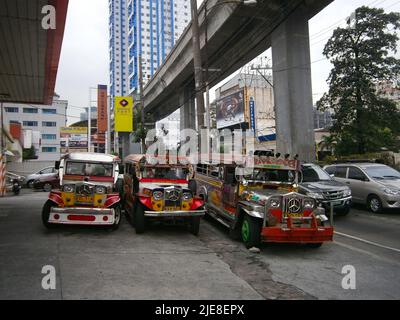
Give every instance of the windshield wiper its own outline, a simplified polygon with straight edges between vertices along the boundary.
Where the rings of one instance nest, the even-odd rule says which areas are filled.
[[[390,176],[384,176],[384,178],[391,178],[400,179],[400,177],[398,176],[394,176],[388,175]]]

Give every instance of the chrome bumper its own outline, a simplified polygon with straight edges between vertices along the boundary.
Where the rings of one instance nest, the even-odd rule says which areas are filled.
[[[145,211],[144,214],[145,217],[158,218],[163,218],[174,217],[178,218],[183,217],[200,217],[205,215],[205,210],[194,210],[190,211]]]

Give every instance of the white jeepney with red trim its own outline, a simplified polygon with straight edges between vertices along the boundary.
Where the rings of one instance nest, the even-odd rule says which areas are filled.
[[[117,189],[117,184],[119,172],[119,164],[120,160],[117,156],[103,154],[91,153],[71,153],[62,157],[61,160],[56,162],[56,167],[59,171],[60,185],[60,190],[52,190],[42,210],[42,221],[46,229],[59,224],[74,225],[89,225],[108,226],[114,229],[118,228],[121,220],[121,216],[120,195]]]

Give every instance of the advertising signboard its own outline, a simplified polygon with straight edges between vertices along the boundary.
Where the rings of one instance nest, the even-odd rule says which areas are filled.
[[[255,131],[256,130],[255,115],[255,102],[253,97],[250,97],[249,105],[250,113],[250,126],[251,130]]]
[[[128,96],[126,97],[115,97],[114,106],[114,120],[115,124],[114,126],[116,132],[133,132],[133,98]]]
[[[76,152],[88,152],[88,127],[61,127],[60,130],[60,141],[61,153]]]
[[[220,129],[240,124],[245,122],[244,109],[244,94],[243,90],[235,93],[228,96],[224,97],[217,102],[216,110],[217,114],[216,116],[217,120],[217,129]]]
[[[107,113],[107,86],[105,85],[98,85],[97,111],[98,115],[97,120],[98,133],[100,134],[104,134],[107,130],[107,120],[108,122]]]

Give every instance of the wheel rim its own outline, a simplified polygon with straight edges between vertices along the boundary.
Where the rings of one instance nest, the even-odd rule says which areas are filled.
[[[249,224],[247,220],[245,220],[242,225],[242,229],[241,230],[243,241],[246,242],[249,240],[250,233],[250,229]]]
[[[375,212],[379,211],[380,207],[380,201],[376,198],[372,198],[370,201],[370,207],[373,212]]]
[[[45,184],[44,189],[44,190],[48,192],[51,191],[52,188],[50,184]]]

